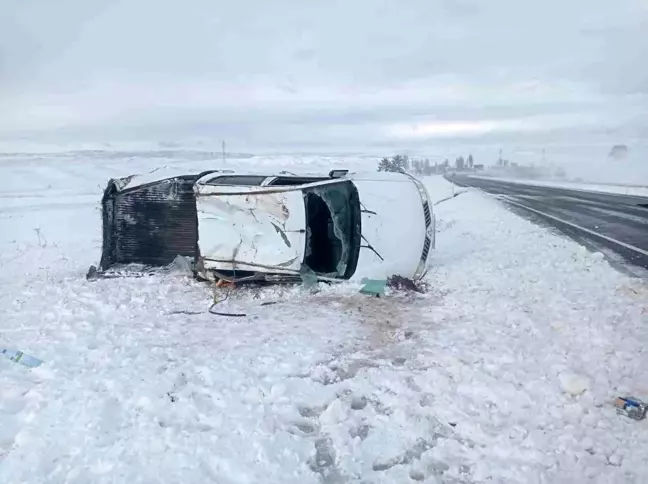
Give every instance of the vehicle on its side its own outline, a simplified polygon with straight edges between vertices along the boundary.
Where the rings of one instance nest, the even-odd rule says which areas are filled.
[[[420,181],[405,173],[350,173],[346,170],[333,170],[326,176],[302,176],[284,172],[273,175],[262,175],[213,170],[198,174],[152,179],[155,173],[110,180],[102,198],[103,226],[103,244],[100,271],[136,263],[150,267],[169,265],[178,255],[191,259],[196,276],[207,280],[289,282],[300,281],[306,272],[322,281],[385,279],[395,275],[419,281],[427,271],[431,250],[435,245],[435,221],[428,193]]]

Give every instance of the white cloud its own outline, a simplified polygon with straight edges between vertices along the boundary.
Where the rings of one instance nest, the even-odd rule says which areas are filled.
[[[386,134],[398,138],[423,138],[446,137],[453,137],[469,135],[482,135],[490,132],[506,130],[511,131],[520,130],[523,126],[521,122],[511,121],[481,120],[483,121],[469,121],[431,122],[409,125],[399,125],[389,126],[386,131]]]

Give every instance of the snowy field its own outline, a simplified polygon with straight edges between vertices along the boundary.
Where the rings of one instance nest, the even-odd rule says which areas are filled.
[[[215,165],[207,160],[106,157],[103,153],[84,158],[64,153],[56,156],[17,156],[0,158],[0,346],[15,347],[46,361],[32,370],[0,358],[0,482],[5,483],[351,483],[644,483],[648,474],[648,421],[636,422],[616,414],[611,402],[618,395],[648,396],[648,286],[614,271],[602,257],[511,214],[498,201],[471,190],[436,206],[438,226],[437,247],[426,295],[391,294],[382,299],[362,297],[355,286],[324,287],[314,296],[298,288],[235,291],[224,305],[245,307],[248,318],[224,318],[205,313],[213,297],[210,287],[178,275],[87,282],[84,277],[89,265],[98,261],[101,248],[99,198],[107,178],[150,171],[163,163],[188,172]],[[256,158],[230,162],[248,168],[282,165],[295,172],[345,166],[344,160],[328,158]],[[434,200],[446,199],[455,189],[436,176],[425,180]],[[275,306],[260,307],[262,301],[277,301]]]
[[[564,188],[572,190],[601,192],[604,193],[619,194],[633,196],[648,197],[648,186],[625,184],[609,184],[581,182],[553,181],[513,178],[509,178],[485,176],[482,177],[478,176],[475,178],[481,178],[493,180],[498,180],[512,183],[559,188]]]

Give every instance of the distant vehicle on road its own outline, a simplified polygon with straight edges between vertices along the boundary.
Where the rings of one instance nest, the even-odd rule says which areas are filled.
[[[420,181],[410,175],[398,173],[350,173],[346,170],[331,171],[327,176],[304,176],[283,172],[273,175],[212,170],[198,174],[158,178],[134,176],[110,180],[103,196],[103,246],[100,270],[131,264],[150,266],[167,266],[179,255],[192,259],[196,276],[208,280],[290,282],[300,280],[305,272],[323,281],[359,280],[363,278],[384,279],[396,275],[416,280],[421,279],[427,271],[431,249],[435,247],[435,219],[427,190]]]

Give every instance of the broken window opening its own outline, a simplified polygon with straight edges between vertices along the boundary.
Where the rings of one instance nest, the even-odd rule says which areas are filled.
[[[308,188],[304,189],[304,199],[306,211],[306,222],[307,232],[304,264],[320,276],[349,279],[355,271],[360,248],[360,209],[359,198],[356,187],[350,182],[338,183]]]
[[[208,185],[215,185],[213,186],[222,185],[245,186],[260,186],[267,177],[263,176],[251,175],[219,175],[210,179],[203,184]]]
[[[326,180],[328,178],[318,177],[294,176],[279,176],[274,179],[268,183],[268,186],[292,186],[301,185],[318,182]]]

